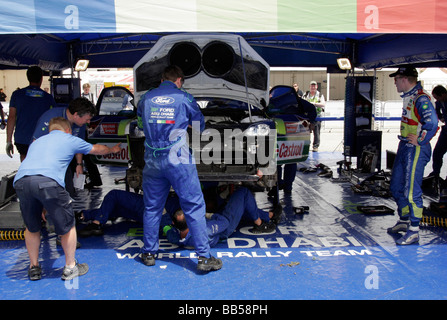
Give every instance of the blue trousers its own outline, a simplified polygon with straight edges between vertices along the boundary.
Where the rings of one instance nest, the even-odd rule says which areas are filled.
[[[283,188],[285,192],[291,192],[292,190],[292,186],[296,176],[297,167],[297,163],[293,163],[289,164],[285,164],[284,167],[284,176],[282,179],[282,166],[277,166],[278,182],[279,186],[283,185]]]
[[[146,164],[143,173],[144,213],[143,221],[144,227],[143,245],[142,252],[154,254],[157,253],[159,246],[159,231],[162,214],[169,191],[172,185],[179,198],[179,202],[182,209],[191,234],[196,252],[198,256],[210,257],[210,249],[206,227],[205,212],[205,204],[202,191],[195,164],[191,162],[188,164],[179,163],[175,164],[169,158],[167,153],[154,154],[146,150],[145,160]]]
[[[404,141],[400,141],[398,147],[397,153],[393,167],[390,185],[390,191],[397,204],[399,216],[403,219],[409,219],[412,226],[418,226],[422,217],[423,207],[422,190],[421,186],[425,167],[429,161],[431,156],[431,146],[429,143],[422,146],[415,146]]]
[[[135,193],[121,190],[111,190],[104,198],[101,206],[97,209],[83,211],[84,219],[87,220],[98,220],[101,224],[105,224],[107,220],[112,218],[121,217],[134,220],[139,222],[143,222],[143,215],[144,207],[143,196]]]
[[[251,193],[249,189],[245,188],[238,188],[230,197],[224,209],[220,214],[228,220],[228,225],[220,235],[221,238],[228,238],[236,229],[242,218],[246,219],[252,222],[260,218],[265,221],[269,222],[269,213],[257,207],[256,201],[254,197]]]

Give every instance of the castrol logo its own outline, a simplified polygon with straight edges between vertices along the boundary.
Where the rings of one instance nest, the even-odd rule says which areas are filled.
[[[121,143],[121,151],[117,153],[110,154],[104,155],[97,155],[96,157],[98,161],[103,162],[111,162],[122,163],[126,163],[130,160],[129,156],[129,152],[127,143]],[[100,143],[111,147],[112,147],[116,144],[112,143]]]
[[[304,143],[304,141],[300,140],[298,141],[279,141],[278,144],[278,160],[287,160],[301,157],[303,153]]]

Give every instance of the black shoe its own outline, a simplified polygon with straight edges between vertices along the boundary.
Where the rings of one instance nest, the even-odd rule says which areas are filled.
[[[88,272],[89,268],[87,264],[85,263],[79,264],[76,260],[76,263],[74,267],[70,268],[66,266],[64,267],[63,272],[61,278],[63,280],[71,280],[79,276],[85,275]]]
[[[36,266],[30,266],[28,270],[28,276],[31,281],[41,280],[41,276],[42,270],[40,265]]]
[[[142,262],[147,266],[151,266],[155,265],[155,256],[153,254],[147,253],[142,253],[141,256]]]
[[[279,204],[277,204],[273,209],[273,215],[271,219],[272,222],[277,225],[280,223],[281,219],[282,210],[282,206]]]
[[[214,271],[218,270],[222,268],[222,261],[219,259],[215,258],[211,255],[210,258],[200,257],[199,258],[197,266],[197,270],[202,271],[208,272],[209,271]]]
[[[99,224],[93,223],[91,223],[81,230],[78,231],[79,236],[82,237],[96,236],[100,236],[104,234],[102,226]]]
[[[83,217],[83,212],[81,211],[76,211],[78,212],[74,212],[76,224],[77,225],[81,224],[84,220]]]
[[[276,226],[274,223],[270,222],[267,222],[269,223],[263,221],[261,224],[262,225],[253,225],[255,226],[251,229],[248,231],[254,234],[270,233],[276,230]]]

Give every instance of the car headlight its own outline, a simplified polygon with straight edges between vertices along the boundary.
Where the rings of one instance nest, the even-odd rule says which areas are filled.
[[[247,136],[265,136],[269,135],[270,131],[270,127],[266,124],[258,124],[256,125],[250,126],[245,132]]]

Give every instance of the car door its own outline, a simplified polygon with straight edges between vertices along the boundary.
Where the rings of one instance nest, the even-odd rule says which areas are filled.
[[[96,106],[97,110],[97,114],[90,122],[87,141],[93,144],[98,143],[106,145],[111,147],[121,141],[121,152],[116,154],[111,154],[103,156],[98,155],[93,157],[93,161],[98,164],[103,164],[123,166],[127,166],[129,161],[129,151],[127,137],[125,133],[125,129],[128,123],[136,117],[136,108],[133,103],[133,94],[127,88],[119,86],[109,87],[103,89],[98,99]]]
[[[316,115],[315,107],[307,101],[299,97],[293,87],[280,85],[273,87],[270,91],[270,97],[268,109],[268,115],[275,119],[277,134],[277,164],[280,165],[289,163],[293,163],[305,161],[308,157],[310,145],[310,123],[315,121]]]

